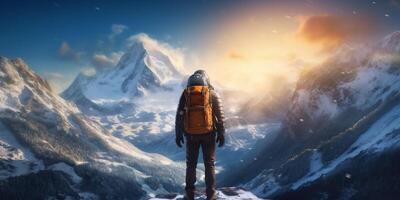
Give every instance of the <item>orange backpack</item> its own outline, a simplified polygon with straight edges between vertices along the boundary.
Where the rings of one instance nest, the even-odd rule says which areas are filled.
[[[184,129],[187,134],[204,134],[212,132],[213,130],[212,108],[210,100],[210,91],[208,86],[188,86],[185,91],[186,102],[185,106],[184,125]]]

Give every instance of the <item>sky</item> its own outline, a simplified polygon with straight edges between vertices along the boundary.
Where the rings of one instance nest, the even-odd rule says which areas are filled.
[[[245,87],[253,87],[267,75],[274,76],[275,80],[283,75],[294,74],[294,78],[299,66],[311,65],[320,61],[336,48],[342,45],[355,45],[376,40],[392,32],[400,29],[400,0],[377,1],[361,0],[279,0],[262,1],[250,0],[245,1],[233,0],[204,0],[200,1],[182,0],[113,1],[101,0],[68,1],[30,1],[3,1],[0,10],[0,55],[10,58],[22,58],[31,68],[50,81],[58,93],[66,88],[79,72],[113,66],[126,49],[129,38],[141,34],[166,44],[181,51],[185,58],[185,64],[189,68],[201,66],[210,71],[211,76],[218,77],[224,76],[228,85],[241,83]]]

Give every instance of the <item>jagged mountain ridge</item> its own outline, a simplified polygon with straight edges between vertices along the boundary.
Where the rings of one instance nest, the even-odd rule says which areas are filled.
[[[99,124],[83,115],[75,105],[67,102],[53,92],[47,82],[33,72],[21,59],[11,60],[0,56],[0,132],[0,175],[1,197],[6,199],[25,198],[41,199],[55,197],[70,197],[76,199],[109,199],[144,198],[155,191],[176,191],[178,187],[183,181],[184,168],[182,163],[174,163],[161,155],[145,153],[129,143],[113,136]],[[47,181],[47,187],[41,187],[43,181]],[[29,185],[35,181],[38,185]]]
[[[146,145],[150,142],[159,137],[159,133],[169,133],[173,131],[176,103],[179,98],[182,86],[184,76],[181,67],[177,65],[169,51],[174,51],[166,46],[160,45],[157,41],[150,39],[137,38],[134,43],[121,58],[118,64],[114,67],[97,73],[91,76],[87,76],[81,73],[70,86],[61,94],[64,98],[75,103],[81,111],[94,120],[97,121],[115,135],[131,141],[136,145]]]
[[[399,191],[395,189],[400,184],[389,177],[398,175],[394,167],[382,163],[382,167],[373,163],[384,160],[388,163],[395,163],[400,141],[398,133],[398,114],[400,67],[398,60],[399,32],[395,32],[373,45],[363,46],[359,49],[342,49],[324,64],[302,75],[298,83],[291,102],[290,108],[278,137],[262,150],[257,161],[249,161],[245,167],[246,171],[240,172],[243,168],[238,169],[238,178],[225,180],[225,184],[242,183],[244,187],[251,190],[259,196],[281,199],[303,198],[308,199],[365,199],[371,197],[391,199],[398,195]],[[368,179],[369,174],[379,173],[385,177],[378,180]],[[364,168],[360,173],[359,168]]]
[[[87,99],[100,104],[102,100],[112,100],[119,101],[128,100],[138,96],[144,96],[149,90],[164,89],[169,88],[171,82],[181,81],[183,75],[178,66],[174,65],[171,57],[166,53],[162,51],[164,50],[153,43],[157,42],[152,40],[137,39],[121,58],[119,62],[115,67],[110,69],[98,70],[97,74],[90,76],[85,75],[81,73],[67,90],[62,94],[66,99],[75,100],[81,98],[77,92],[80,91]]]
[[[296,92],[295,92],[287,119],[287,123],[290,129],[295,129],[297,133],[290,132],[299,136],[299,134],[312,135],[312,131],[317,131],[327,125],[326,122],[330,120],[335,121],[336,118],[345,118],[350,124],[354,123],[381,103],[400,89],[397,83],[399,79],[399,60],[397,57],[398,52],[395,46],[399,46],[400,37],[398,31],[387,36],[376,44],[369,47],[364,47],[353,49],[344,48],[340,50],[338,54],[334,56],[321,66],[305,74],[303,78],[298,81]],[[301,129],[305,124],[309,129],[307,130]],[[347,117],[351,112],[355,117]]]

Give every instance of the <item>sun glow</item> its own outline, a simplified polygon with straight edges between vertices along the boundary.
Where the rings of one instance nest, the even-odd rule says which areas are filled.
[[[201,49],[204,49],[201,55],[201,65],[205,65],[211,76],[216,78],[222,86],[242,89],[249,92],[260,91],[267,91],[279,84],[281,79],[284,82],[294,82],[297,78],[298,73],[302,69],[320,62],[324,59],[324,55],[321,54],[320,49],[317,45],[312,45],[298,36],[298,31],[303,19],[297,16],[269,14],[264,10],[258,9],[258,13],[253,10],[249,12],[242,11],[229,16],[218,22],[213,31],[211,31],[207,41]]]

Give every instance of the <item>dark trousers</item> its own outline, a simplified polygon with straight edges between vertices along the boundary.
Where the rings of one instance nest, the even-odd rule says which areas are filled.
[[[186,136],[186,161],[187,165],[186,174],[186,188],[185,186],[186,194],[188,199],[194,199],[194,194],[196,178],[196,169],[199,153],[200,146],[202,150],[205,169],[205,178],[207,199],[215,199],[215,146],[216,148],[215,139],[215,133],[209,133],[211,134],[199,135],[190,135]]]

